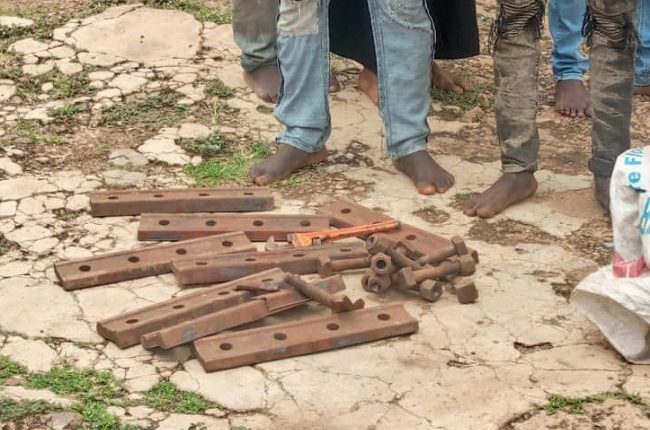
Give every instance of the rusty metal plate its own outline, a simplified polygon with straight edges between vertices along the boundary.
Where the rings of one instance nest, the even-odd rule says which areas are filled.
[[[391,217],[358,204],[350,200],[341,198],[336,200],[330,204],[317,210],[317,213],[329,216],[333,226],[340,228],[383,222],[393,220]],[[424,255],[434,254],[442,248],[451,245],[450,240],[435,234],[401,222],[399,228],[382,234],[394,241],[400,243],[407,248],[413,253],[412,258],[418,258]],[[474,258],[478,263],[478,255],[474,249],[470,251]]]
[[[222,285],[200,289],[189,294],[122,314],[112,318],[97,322],[97,331],[103,337],[111,341],[121,348],[126,348],[138,344],[142,335],[174,325],[245,302],[254,296],[253,292],[236,290],[238,286],[251,286],[255,287],[267,284],[277,284],[283,282],[287,274],[278,269],[263,272]]]
[[[207,258],[186,259],[172,262],[172,269],[180,284],[189,285],[225,282],[262,271],[277,267],[288,272],[302,275],[318,273],[318,262],[320,258],[327,257],[334,261],[354,258],[367,257],[368,253],[364,245],[354,244],[338,244],[296,249],[283,249],[265,252],[243,253],[228,257],[222,256]]]
[[[206,371],[215,371],[345,347],[391,337],[410,334],[418,331],[418,321],[408,314],[401,304],[392,304],[323,317],[302,320],[260,328],[216,335],[195,341],[194,346],[197,357]]]
[[[254,212],[270,210],[274,208],[274,199],[269,188],[250,188],[216,189],[170,189],[148,190],[108,191],[90,193],[91,212],[92,216],[116,216],[137,215],[145,213],[184,213],[207,212]]]
[[[267,214],[143,214],[140,223],[138,231],[138,239],[142,241],[170,241],[183,240],[234,231],[242,231],[253,241],[265,241],[272,236],[277,240],[286,241],[289,234],[322,231],[330,229],[329,217],[320,215],[289,215]]]
[[[242,231],[226,234],[168,244],[153,245],[126,251],[115,252],[85,259],[55,263],[55,271],[64,289],[71,290],[90,287],[166,273],[171,271],[170,262],[176,258],[190,258],[204,256],[211,256],[228,253],[249,252],[257,250]]]
[[[266,317],[301,305],[312,300],[293,289],[286,289],[278,292],[257,296],[246,302],[215,312],[146,334],[141,337],[141,343],[145,348],[150,349],[157,347],[168,349],[239,326],[261,320]],[[327,279],[307,284],[328,293],[336,293],[346,288],[341,277],[337,275]]]

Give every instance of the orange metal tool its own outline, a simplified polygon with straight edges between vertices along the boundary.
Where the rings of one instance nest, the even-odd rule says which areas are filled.
[[[389,231],[398,228],[400,224],[399,221],[393,220],[388,221],[360,226],[331,230],[320,232],[296,233],[289,235],[289,241],[297,248],[318,245],[325,241],[334,241],[357,236],[364,236]]]

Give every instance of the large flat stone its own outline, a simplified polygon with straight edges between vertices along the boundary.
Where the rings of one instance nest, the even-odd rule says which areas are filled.
[[[77,30],[71,34],[73,40],[76,47],[92,53],[103,53],[141,63],[148,64],[168,58],[177,58],[186,59],[193,58],[197,53],[200,46],[200,23],[190,15],[179,11],[144,8],[138,8],[115,18],[99,20]]]

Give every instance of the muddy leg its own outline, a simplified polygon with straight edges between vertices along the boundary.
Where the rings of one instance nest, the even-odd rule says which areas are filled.
[[[634,19],[636,0],[588,0],[587,35],[590,46],[591,70],[591,80],[590,84],[593,107],[592,146],[592,157],[589,166],[595,177],[595,194],[598,201],[605,208],[609,209],[609,182],[617,157],[630,147],[630,129],[632,105],[635,41]]]
[[[539,145],[539,137],[536,125],[539,47],[538,43],[546,3],[540,0],[502,0],[499,4],[499,14],[493,30],[494,45],[495,78],[497,91],[495,101],[497,116],[497,133],[501,145],[502,157],[503,175],[496,183],[467,205],[465,213],[470,216],[492,217],[514,204],[529,197],[536,191],[537,185],[533,175],[537,168]]]

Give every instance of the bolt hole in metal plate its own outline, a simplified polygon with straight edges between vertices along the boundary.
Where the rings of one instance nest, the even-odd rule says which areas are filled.
[[[301,215],[262,213],[240,214],[194,213],[190,214],[142,214],[138,231],[138,240],[143,241],[168,241],[183,240],[234,231],[243,231],[252,241],[265,241],[272,237],[279,241],[286,241],[289,235],[295,233],[306,233],[329,230],[330,226],[329,217],[320,215]]]
[[[269,188],[235,188],[231,189],[202,189],[136,190],[101,192],[95,192],[90,195],[92,216],[115,216],[138,215],[145,213],[186,213],[209,212],[257,212],[270,210],[274,208],[274,198]]]
[[[227,332],[195,341],[194,346],[197,356],[206,371],[214,371],[329,350],[401,335],[413,333],[418,330],[418,322],[399,304],[389,305],[363,309],[347,313],[306,319],[254,329]],[[220,346],[227,343],[233,348],[225,350]],[[276,334],[284,334],[286,338],[279,340]],[[388,315],[389,319],[381,319],[378,315]]]
[[[176,259],[187,258],[180,249],[184,250],[195,259],[204,256],[215,256],[226,253],[249,252],[257,249],[243,233],[230,233],[222,235],[216,235],[182,242],[182,247],[177,243],[168,243],[144,247],[126,251],[113,252],[85,259],[59,262],[55,263],[55,271],[64,289],[69,290],[84,288],[166,273],[171,271],[171,261]],[[231,246],[224,246],[225,242],[229,242]]]

